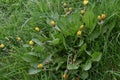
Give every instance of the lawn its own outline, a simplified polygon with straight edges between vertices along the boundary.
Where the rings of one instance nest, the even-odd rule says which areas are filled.
[[[120,80],[120,0],[0,0],[0,80]]]

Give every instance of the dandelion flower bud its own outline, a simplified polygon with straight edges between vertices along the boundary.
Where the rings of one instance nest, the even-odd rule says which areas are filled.
[[[106,18],[106,14],[102,14],[101,17],[102,21],[103,20]]]
[[[31,40],[30,39],[29,43],[32,47],[34,44],[35,43]]]
[[[17,41],[21,41],[21,38],[19,37],[17,37]]]
[[[98,16],[98,20],[101,21],[102,20],[101,16]]]
[[[81,31],[84,27],[84,25],[81,25],[80,28]]]
[[[65,75],[64,73],[63,78],[65,80],[68,78],[68,75],[66,74]]]
[[[39,27],[35,27],[35,29],[38,33],[40,30],[40,28]]]
[[[69,9],[70,13],[72,11],[72,7],[70,7]]]
[[[5,46],[6,45],[2,44],[1,43],[0,48],[4,48]]]
[[[81,10],[81,14],[84,15],[85,14],[85,10]]]
[[[55,27],[54,26],[56,25],[54,21],[52,21],[50,22],[51,26]]]
[[[63,3],[63,7],[66,8],[67,6],[67,4],[65,3]]]

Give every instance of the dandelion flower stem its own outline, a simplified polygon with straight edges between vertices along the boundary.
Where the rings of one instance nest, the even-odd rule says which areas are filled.
[[[102,33],[102,25],[100,25],[100,33]]]

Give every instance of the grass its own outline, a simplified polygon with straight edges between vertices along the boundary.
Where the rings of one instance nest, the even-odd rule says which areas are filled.
[[[90,70],[86,71],[89,75],[86,80],[120,80],[120,22],[119,24],[120,18],[120,0],[89,0],[89,4],[87,6],[87,10],[85,14],[85,18],[83,21],[80,12],[83,8],[83,1],[73,0],[23,0],[25,1],[17,0],[0,0],[0,44],[4,44],[6,46],[0,50],[0,80],[14,80],[12,79],[19,80],[63,80],[61,77],[64,73],[66,69],[66,64],[68,60],[67,57],[72,54],[73,57],[77,52],[77,61],[79,64],[81,60],[83,64],[80,64],[78,69],[74,69],[70,70],[69,75],[69,80],[73,80],[77,77],[82,78],[81,72],[83,72],[82,65],[92,59],[88,55],[95,52],[99,52],[102,53],[102,59],[98,62],[93,62]],[[102,14],[104,12],[107,16],[103,25],[102,26],[102,33],[99,33],[99,27],[98,23],[97,16]],[[72,7],[72,13],[64,17],[65,12],[62,5],[65,1],[68,6],[66,7]],[[86,28],[83,32],[83,36],[79,38],[76,34],[79,28],[83,23],[85,23]],[[61,31],[62,32],[55,30],[50,24],[51,19],[55,21]],[[45,65],[46,69],[37,69],[38,73],[36,71],[36,67],[39,62]],[[35,44],[34,46],[30,46],[29,43],[30,40],[34,40]],[[33,29],[38,26],[40,28],[40,32],[37,32]],[[29,74],[30,70],[37,74],[31,75]],[[17,41],[16,37],[21,37],[21,41]],[[50,62],[49,64],[45,64],[46,60]],[[40,44],[45,42],[44,46]],[[82,54],[87,52],[87,50],[88,54]],[[80,48],[79,45],[83,45]],[[88,74],[86,73],[84,77]],[[35,67],[35,70],[32,68]],[[58,67],[58,70],[55,68]],[[51,63],[51,59],[53,59],[52,61]],[[29,53],[34,52],[36,53]],[[84,46],[87,45],[87,47]]]

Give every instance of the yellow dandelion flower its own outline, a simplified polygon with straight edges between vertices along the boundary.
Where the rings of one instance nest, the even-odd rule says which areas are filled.
[[[77,33],[78,36],[81,36],[82,35],[82,31],[79,30]]]
[[[2,44],[1,43],[0,48],[4,48],[5,46],[6,45]]]
[[[43,68],[43,64],[38,64],[37,68],[38,67],[39,68]]]
[[[88,0],[84,0],[83,3],[85,5],[89,4],[88,3]]]

